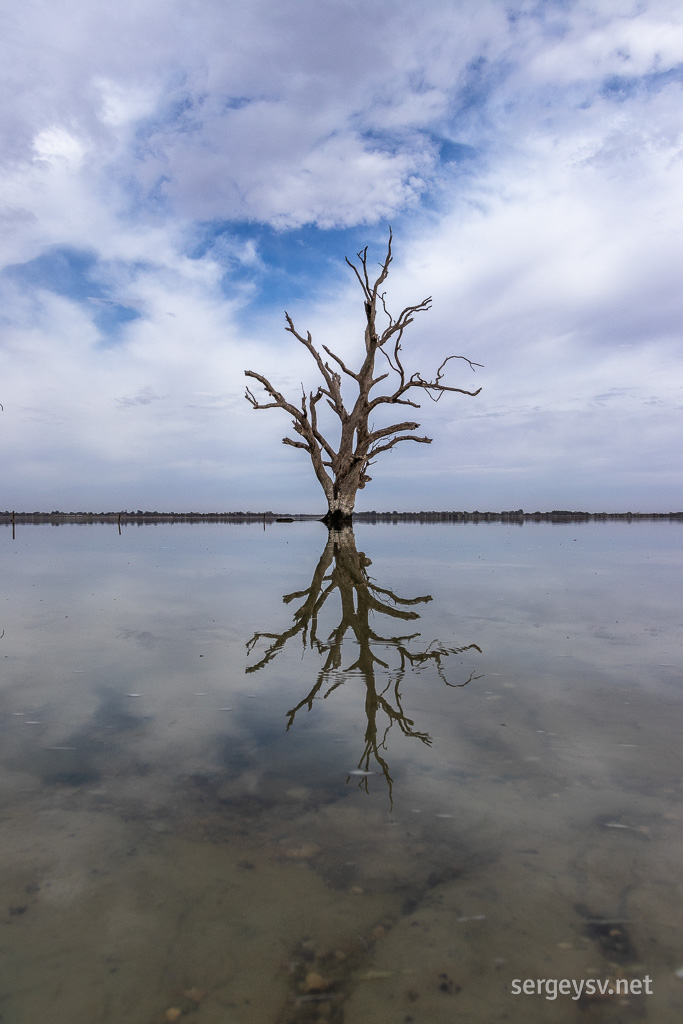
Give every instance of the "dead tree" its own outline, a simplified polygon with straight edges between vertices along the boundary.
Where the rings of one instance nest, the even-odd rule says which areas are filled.
[[[390,231],[386,256],[374,283],[369,280],[367,246],[357,254],[358,263],[345,260],[355,274],[363,293],[365,318],[365,357],[359,370],[350,369],[338,355],[323,344],[324,357],[314,344],[310,332],[304,336],[298,332],[289,314],[285,311],[286,328],[311,354],[322,380],[316,391],[306,392],[303,386],[300,407],[289,402],[265,376],[250,369],[244,375],[260,382],[268,397],[269,401],[259,402],[248,386],[244,395],[255,409],[282,408],[292,417],[293,430],[301,440],[284,437],[282,443],[306,451],[327,499],[328,510],[324,520],[328,525],[338,527],[351,520],[357,494],[372,479],[366,471],[377,457],[405,441],[429,444],[433,439],[415,434],[421,424],[407,420],[376,428],[371,423],[372,418],[388,406],[421,407],[415,398],[421,391],[437,402],[446,391],[475,397],[482,390],[471,391],[443,383],[446,366],[452,360],[462,360],[473,370],[479,365],[461,355],[452,355],[443,360],[433,377],[425,378],[418,370],[408,375],[401,360],[403,334],[417,314],[431,308],[431,296],[416,305],[406,306],[395,319],[388,311],[382,286],[387,278],[392,260],[392,235]],[[318,405],[323,399],[338,419],[337,448],[323,433],[319,422]],[[342,373],[353,392],[353,404],[346,405],[342,391]],[[375,365],[379,352],[386,358],[386,371],[378,373]],[[379,303],[380,313],[388,322],[382,331],[377,324]],[[384,392],[374,392],[378,385],[385,381]]]

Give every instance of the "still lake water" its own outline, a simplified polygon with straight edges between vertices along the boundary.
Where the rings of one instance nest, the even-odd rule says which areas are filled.
[[[365,525],[330,539],[322,524],[174,524],[116,527],[104,524],[24,527],[1,530],[0,754],[0,1019],[3,1024],[158,1024],[175,1019],[194,1024],[450,1024],[457,1022],[680,1022],[683,999],[682,752],[683,526],[668,522]],[[515,979],[643,980],[642,994],[586,997],[513,994]]]

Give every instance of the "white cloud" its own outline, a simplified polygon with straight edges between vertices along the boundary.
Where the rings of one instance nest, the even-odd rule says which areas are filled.
[[[454,350],[487,364],[475,380],[486,389],[478,399],[426,405],[423,419],[435,445],[389,459],[362,500],[376,507],[401,504],[401,473],[418,472],[431,506],[454,501],[457,492],[444,479],[463,479],[463,451],[473,469],[469,485],[502,498],[513,470],[533,492],[534,474],[559,487],[558,459],[589,494],[592,485],[584,467],[599,460],[602,489],[647,478],[639,467],[658,465],[668,501],[680,404],[680,240],[683,221],[680,108],[683,25],[678,4],[657,0],[635,4],[585,0],[571,5],[437,0],[429,5],[264,0],[242,5],[137,2],[51,5],[34,0],[12,10],[4,40],[5,103],[0,115],[2,212],[0,266],[23,264],[57,248],[92,254],[90,298],[7,277],[3,281],[2,416],[3,475],[31,505],[60,482],[95,506],[99,487],[143,486],[153,466],[158,494],[178,493],[181,508],[198,478],[205,505],[227,499],[231,479],[245,500],[275,505],[278,493],[314,506],[316,490],[298,453],[279,447],[288,418],[250,410],[242,398],[244,367],[260,368],[296,392],[309,375],[305,355],[276,322],[241,318],[269,269],[256,241],[225,226],[197,259],[189,255],[213,220],[266,224],[280,231],[308,224],[320,230],[366,224],[368,241],[381,239],[386,219],[397,219],[396,262],[388,287],[396,306],[434,294],[434,309],[412,328],[416,365],[435,365]],[[344,275],[341,251],[339,284],[320,286],[321,299],[298,305],[297,324],[347,352],[360,347],[357,285]],[[116,340],[102,336],[96,317],[105,306],[137,310],[140,319],[119,326]],[[471,146],[467,163],[439,163],[442,140]],[[249,476],[254,465],[268,466],[261,492]]]
[[[159,101],[159,89],[146,89],[134,84],[124,84],[104,78],[94,80],[93,85],[101,92],[101,101],[100,118],[105,124],[114,128],[121,128],[146,117],[152,116]]]
[[[56,165],[62,162],[69,168],[73,170],[78,170],[83,162],[86,150],[81,141],[63,128],[51,127],[38,133],[33,142],[33,148],[38,159]]]

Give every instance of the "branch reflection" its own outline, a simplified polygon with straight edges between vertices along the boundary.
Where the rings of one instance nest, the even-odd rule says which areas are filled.
[[[432,745],[429,733],[417,730],[403,708],[401,688],[407,672],[418,672],[432,666],[445,686],[456,688],[464,687],[477,677],[474,668],[464,680],[453,682],[446,677],[446,660],[452,656],[482,649],[475,643],[457,647],[434,641],[426,645],[418,640],[420,632],[384,636],[373,627],[379,615],[401,622],[416,621],[421,614],[413,608],[432,601],[431,595],[409,598],[400,597],[391,590],[379,586],[367,571],[371,561],[362,551],[358,551],[352,527],[338,530],[330,530],[327,542],[314,572],[310,588],[284,595],[283,603],[301,602],[295,609],[291,627],[280,633],[257,631],[247,643],[248,655],[261,651],[259,660],[246,668],[247,674],[259,671],[275,659],[293,638],[300,637],[303,648],[317,651],[323,660],[314,685],[298,704],[286,713],[288,731],[303,706],[310,711],[316,698],[326,699],[353,674],[362,678],[365,685],[365,712],[367,723],[364,748],[354,775],[360,776],[359,786],[368,791],[368,779],[379,770],[386,780],[391,798],[393,782],[386,757],[388,734],[395,723],[404,735],[416,738],[426,745]],[[321,636],[320,618],[323,608],[336,592],[341,606],[338,624]],[[356,659],[344,668],[343,653],[348,653],[350,639]]]

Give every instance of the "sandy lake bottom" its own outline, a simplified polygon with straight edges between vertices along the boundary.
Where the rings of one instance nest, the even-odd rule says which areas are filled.
[[[683,1002],[682,733],[681,527],[676,524],[371,525],[335,536],[315,522],[279,526],[179,525],[134,528],[33,526],[1,535],[4,586],[0,616],[0,1020],[4,1024],[161,1024],[172,1019],[197,1024],[453,1024],[457,1022],[636,1022],[679,1024]],[[554,987],[564,978],[573,986],[567,995]]]

